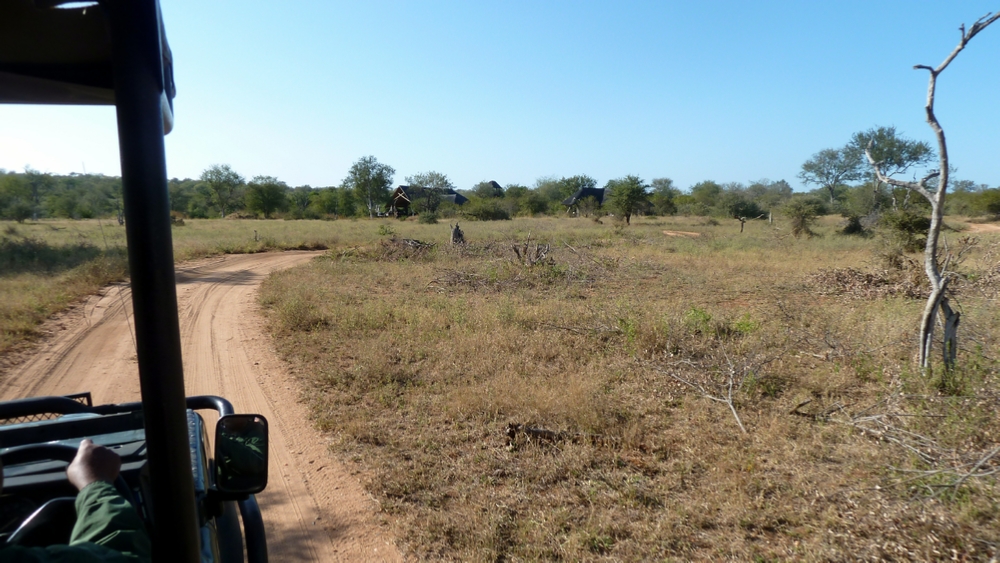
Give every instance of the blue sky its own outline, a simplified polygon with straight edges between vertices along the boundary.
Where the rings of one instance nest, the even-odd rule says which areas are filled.
[[[538,177],[589,174],[601,183],[630,173],[644,178],[669,177],[682,189],[707,178],[720,182],[783,179],[803,190],[797,175],[803,162],[821,149],[842,146],[855,131],[890,124],[909,137],[934,142],[922,115],[928,73],[911,69],[914,64],[938,65],[957,43],[959,23],[969,24],[1000,4],[974,0],[845,1],[559,2],[297,2],[160,0],[174,57],[177,87],[175,131],[166,138],[169,176],[196,177],[210,164],[227,163],[245,176],[274,175],[291,185],[336,186],[356,159],[369,154],[396,168],[396,184],[415,173],[433,170],[447,174],[460,189],[484,180],[532,185]],[[998,23],[977,36],[939,80],[937,108],[959,178],[1000,186],[1000,27]],[[120,173],[114,113],[111,107],[0,106],[0,169],[21,170],[26,165],[48,172]]]

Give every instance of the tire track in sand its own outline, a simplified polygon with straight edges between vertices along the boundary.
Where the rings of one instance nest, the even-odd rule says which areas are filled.
[[[320,252],[287,252],[213,257],[177,267],[177,290],[187,395],[215,394],[227,397],[239,412],[261,413],[270,423],[270,481],[267,489],[257,497],[263,512],[271,560],[305,561],[402,561],[388,534],[376,524],[372,502],[349,471],[328,453],[326,439],[309,424],[307,408],[299,402],[297,384],[274,353],[272,341],[265,334],[255,297],[257,287],[270,272],[304,263]],[[131,317],[131,298],[127,286],[112,286],[60,320],[63,327],[28,360],[0,375],[0,400],[91,391],[96,403],[113,403],[139,400],[138,370],[126,313]],[[210,431],[215,421],[207,415]]]

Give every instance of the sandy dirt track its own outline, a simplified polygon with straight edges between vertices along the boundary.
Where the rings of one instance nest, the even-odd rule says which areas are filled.
[[[386,532],[375,522],[373,503],[347,469],[329,454],[323,437],[308,423],[306,407],[300,403],[296,383],[274,352],[272,340],[266,336],[255,299],[257,287],[270,272],[306,262],[319,252],[287,252],[215,257],[177,266],[177,287],[187,395],[214,394],[229,398],[238,412],[262,413],[270,423],[270,476],[268,488],[257,497],[263,511],[271,561],[398,561],[402,559]],[[48,324],[54,335],[23,363],[0,374],[0,400],[42,395],[57,395],[90,391],[96,404],[139,401],[138,373],[131,328],[131,299],[127,286],[113,286]],[[215,424],[210,413],[205,415],[211,426]]]
[[[1000,232],[1000,224],[984,223],[970,223],[965,231],[973,233],[995,233]]]

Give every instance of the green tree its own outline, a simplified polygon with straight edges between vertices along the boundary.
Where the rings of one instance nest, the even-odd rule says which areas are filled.
[[[606,198],[614,209],[625,218],[626,224],[630,224],[630,217],[643,206],[648,204],[648,187],[638,176],[630,175],[623,178],[609,180],[605,186],[607,191]]]
[[[246,195],[246,202],[247,208],[256,213],[262,213],[265,219],[269,219],[274,212],[288,210],[288,188],[285,183],[272,176],[257,176],[252,179],[247,188]]]
[[[354,217],[358,215],[359,204],[355,194],[354,190],[345,186],[343,186],[337,189],[338,193],[338,198],[339,214],[345,217]]]
[[[31,190],[26,180],[21,175],[14,173],[0,174],[0,217],[16,220],[20,224],[32,217]]]
[[[894,126],[888,127],[878,127],[854,134],[849,144],[845,149],[860,154],[859,159],[864,159],[865,148],[871,147],[869,152],[882,171],[883,176],[890,177],[907,172],[910,168],[927,164],[935,158],[935,153],[929,144],[923,141],[915,141],[904,137],[898,134]],[[867,169],[874,173],[874,168],[869,165]]]
[[[378,162],[374,156],[367,156],[361,158],[353,164],[344,182],[345,187],[351,189],[356,197],[367,209],[370,217],[374,217],[377,210],[388,200],[395,170],[390,166]]]
[[[677,207],[674,201],[675,197],[681,194],[680,190],[674,187],[673,181],[669,178],[657,178],[652,180],[651,184],[652,192],[650,199],[653,210],[657,215],[674,215],[677,211]]]
[[[405,178],[406,184],[412,187],[419,187],[436,189],[441,190],[453,190],[456,188],[446,175],[435,171],[430,171],[422,173],[414,174]]]
[[[197,181],[189,179],[181,180],[175,178],[168,181],[168,192],[170,201],[171,211],[175,211],[181,213],[188,213],[194,200],[200,196],[197,189]]]
[[[562,187],[562,193],[566,194],[566,197],[572,196],[581,189],[598,187],[596,179],[587,175],[577,175],[563,178],[559,181]]]
[[[980,192],[975,205],[984,213],[1000,217],[1000,188],[996,188],[992,189],[988,189]]]
[[[486,199],[489,198],[500,198],[504,196],[504,190],[499,184],[493,181],[481,181],[473,186],[471,192],[478,197]]]
[[[512,216],[522,214],[530,214],[531,212],[527,207],[527,200],[530,195],[534,194],[534,191],[525,186],[517,184],[507,184],[504,189],[504,204],[508,212]],[[547,203],[544,199],[539,197],[543,211],[547,207]]]
[[[211,202],[223,218],[235,205],[245,182],[244,178],[236,172],[227,164],[215,164],[203,171],[200,177],[201,181],[208,187],[211,195]]]
[[[743,223],[747,220],[758,218],[765,214],[746,187],[742,183],[734,182],[724,185],[722,194],[719,196],[716,208],[718,212],[727,217],[737,219],[741,221],[741,233]]]
[[[516,184],[508,184],[504,189],[505,197],[510,198],[516,199],[525,197],[528,193],[530,191],[528,187],[522,185]]]
[[[303,186],[299,186],[291,190],[288,195],[291,204],[295,210],[297,218],[301,218],[307,215],[313,199],[318,192],[308,185]]]
[[[550,200],[543,195],[539,190],[529,190],[525,196],[521,199],[521,209],[526,213],[533,216],[545,214],[549,210]]]
[[[26,220],[32,217],[32,206],[27,200],[21,199],[16,199],[8,205],[4,213],[8,217],[19,223],[23,223]]]
[[[854,134],[846,150],[857,152],[864,161],[873,181],[874,189],[881,190],[884,183],[864,155],[867,148],[872,159],[879,167],[883,178],[890,178],[907,172],[911,169],[927,164],[935,158],[935,154],[929,143],[908,139],[898,134],[895,127],[878,127]],[[894,208],[899,208],[895,186],[894,185],[890,197]],[[903,192],[909,194],[904,188]]]
[[[553,202],[558,203],[571,196],[573,192],[567,192],[567,186],[554,176],[552,177],[541,177],[536,180],[533,191],[539,196],[547,202]],[[549,205],[546,204],[546,211]]]
[[[312,206],[320,215],[336,215],[340,213],[339,203],[340,197],[338,188],[333,187],[317,188],[317,193],[313,199]]]
[[[535,186],[535,190],[540,195],[560,209],[562,209],[561,202],[570,197],[583,188],[597,188],[597,181],[593,178],[586,175],[577,175],[569,177],[565,177],[558,179],[554,177],[544,177],[537,180]]]
[[[79,218],[77,211],[80,204],[78,190],[62,190],[61,193],[51,195],[47,200],[47,206],[48,215],[57,217],[68,218]]]
[[[433,188],[424,188],[418,194],[414,194],[414,199],[412,202],[412,206],[415,212],[419,214],[426,213],[436,213],[442,202],[441,191]]]
[[[746,193],[749,198],[759,206],[761,210],[769,213],[774,211],[783,203],[792,197],[793,191],[792,187],[784,180],[774,181],[773,182],[768,179],[761,179],[750,184],[746,189]]]
[[[54,183],[51,175],[47,173],[43,173],[26,166],[24,175],[30,189],[30,203],[32,207],[32,219],[37,221],[41,210],[42,200],[52,188]]]
[[[698,183],[690,188],[690,195],[694,198],[695,202],[707,208],[714,207],[723,191],[722,186],[714,181],[707,180]]]
[[[877,188],[872,180],[858,186],[847,189],[840,198],[841,213],[847,218],[862,218],[870,216],[874,220],[878,210],[890,205],[891,201],[884,191]]]
[[[863,153],[849,145],[839,149],[825,149],[817,153],[804,163],[798,177],[806,184],[813,184],[825,189],[829,192],[831,206],[836,205],[835,188],[847,182],[859,180],[863,176],[864,164]]]

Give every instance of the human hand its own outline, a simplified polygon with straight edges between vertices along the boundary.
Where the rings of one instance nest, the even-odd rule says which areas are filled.
[[[96,445],[89,439],[83,439],[80,444],[77,454],[67,469],[67,476],[70,482],[79,490],[96,481],[104,481],[112,483],[117,479],[122,464],[121,459],[117,454],[105,447]]]

